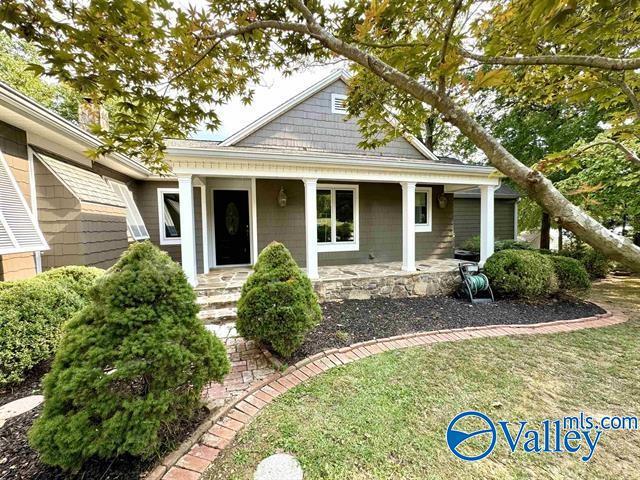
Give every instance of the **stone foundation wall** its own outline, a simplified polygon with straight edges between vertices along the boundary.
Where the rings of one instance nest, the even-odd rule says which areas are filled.
[[[449,272],[418,272],[410,274],[404,273],[396,275],[390,275],[374,277],[316,281],[314,287],[321,302],[346,300],[351,299],[392,298],[399,298],[423,296],[450,295],[455,291],[460,283],[459,275],[457,271]]]

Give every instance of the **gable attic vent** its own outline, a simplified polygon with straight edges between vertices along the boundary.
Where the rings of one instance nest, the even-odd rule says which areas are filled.
[[[337,114],[346,115],[347,113],[346,103],[347,97],[346,95],[338,94],[331,94],[331,109],[332,113]]]

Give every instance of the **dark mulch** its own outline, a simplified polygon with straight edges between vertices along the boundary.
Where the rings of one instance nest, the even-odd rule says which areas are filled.
[[[171,451],[189,436],[205,419],[210,412],[203,406],[191,420],[185,420],[174,426],[171,436],[157,457],[144,460],[129,456],[124,456],[114,460],[91,460],[84,465],[81,471],[74,475],[66,473],[57,468],[46,466],[39,461],[37,453],[28,445],[27,432],[42,410],[42,406],[8,420],[0,429],[0,480],[13,479],[64,480],[130,480],[139,479],[156,465],[160,458]],[[40,379],[30,374],[28,380],[15,387],[13,392],[0,398],[0,403],[8,403],[9,394],[14,399],[40,392],[39,387]],[[40,371],[40,376],[44,375],[46,371]]]
[[[40,363],[29,372],[24,380],[18,384],[5,387],[0,390],[0,406],[26,396],[41,394],[42,387],[41,383],[44,376],[50,369],[51,365],[51,361],[46,361]]]
[[[514,300],[502,300],[487,304],[471,304],[465,301],[449,297],[419,297],[417,298],[357,300],[349,300],[341,302],[329,302],[322,305],[324,320],[312,331],[308,334],[302,345],[287,362],[291,364],[326,349],[342,347],[359,342],[422,331],[502,324],[530,324],[586,317],[605,312],[593,303],[571,298],[557,298],[531,303]]]

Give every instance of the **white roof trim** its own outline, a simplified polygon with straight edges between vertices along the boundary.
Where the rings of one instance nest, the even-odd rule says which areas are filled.
[[[232,146],[247,137],[267,124],[290,110],[339,79],[348,84],[351,78],[351,74],[347,71],[342,69],[333,72],[323,79],[304,90],[253,122],[221,142],[219,146],[223,147],[228,146]],[[408,133],[403,133],[402,136],[415,148],[423,155],[432,161],[440,163],[440,159],[420,141],[415,136]],[[390,114],[387,120],[391,125],[395,127],[399,126],[399,122]]]
[[[27,96],[0,81],[0,105],[3,105],[25,117],[78,142],[86,149],[97,148],[103,144],[97,137],[75,125],[54,112],[44,107]],[[147,168],[122,154],[115,153],[105,157],[133,170],[139,175],[147,177],[151,173]]]

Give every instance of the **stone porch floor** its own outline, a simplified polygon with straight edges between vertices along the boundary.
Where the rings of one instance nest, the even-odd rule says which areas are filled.
[[[459,260],[451,259],[429,259],[416,261],[417,272],[407,272],[402,270],[400,262],[395,262],[329,266],[319,266],[319,279],[313,283],[321,283],[327,281],[376,278],[392,276],[411,276],[420,273],[426,273],[435,274],[456,271]],[[200,274],[198,278],[198,288],[240,288],[252,271],[251,267],[214,268],[208,274]]]

